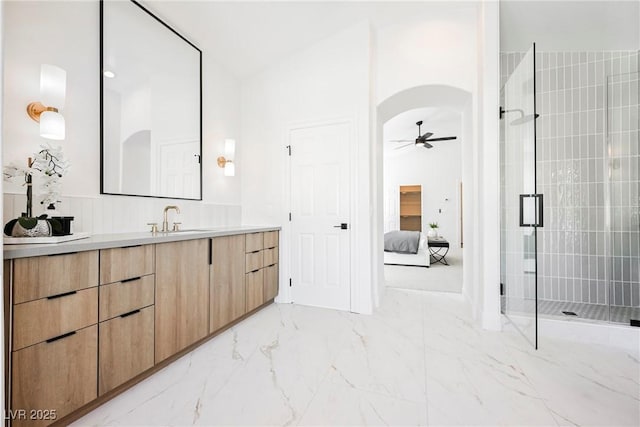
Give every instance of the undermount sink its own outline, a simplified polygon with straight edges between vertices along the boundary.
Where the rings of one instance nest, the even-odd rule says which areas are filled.
[[[210,231],[211,230],[197,229],[186,229],[184,230],[170,231],[162,233],[163,234],[177,234],[196,233],[200,233],[208,231]]]

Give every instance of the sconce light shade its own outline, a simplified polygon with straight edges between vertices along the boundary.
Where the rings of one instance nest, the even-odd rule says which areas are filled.
[[[40,135],[44,138],[55,140],[65,140],[65,121],[63,116],[59,113],[52,111],[45,111],[40,114]]]
[[[231,139],[225,139],[225,156],[221,156],[217,158],[217,163],[219,167],[224,169],[224,176],[235,176],[235,165],[233,159],[235,156],[235,140]]]
[[[226,162],[224,169],[224,175],[227,176],[235,176],[235,165],[233,162],[229,161]]]
[[[40,136],[44,138],[56,140],[61,140],[65,139],[65,119],[59,111],[63,108],[65,102],[66,84],[66,71],[56,66],[44,64],[41,67],[40,89],[42,98],[42,102],[31,102],[27,107],[27,113],[31,119],[40,123]]]
[[[46,106],[51,106],[60,110],[64,107],[66,90],[66,71],[56,66],[47,64],[43,64],[41,67],[40,88],[42,103]]]

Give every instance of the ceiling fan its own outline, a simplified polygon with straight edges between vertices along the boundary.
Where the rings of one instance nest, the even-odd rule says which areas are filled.
[[[430,142],[450,140],[454,140],[458,138],[455,136],[432,138],[433,134],[432,132],[426,132],[425,134],[421,134],[421,126],[423,123],[423,121],[419,121],[415,123],[418,127],[418,138],[415,139],[415,141],[409,140],[392,140],[392,142],[410,142],[410,143],[394,148],[397,150],[411,145],[422,146],[429,149],[433,147],[433,146]]]

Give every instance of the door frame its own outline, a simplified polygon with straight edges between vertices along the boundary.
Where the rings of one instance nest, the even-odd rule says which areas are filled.
[[[285,290],[280,292],[281,296],[277,297],[278,302],[285,302],[294,303],[292,288],[288,285],[288,279],[294,279],[292,275],[293,268],[293,227],[288,215],[292,210],[291,188],[292,176],[292,170],[291,157],[289,153],[292,132],[297,130],[334,125],[347,125],[349,130],[349,141],[347,153],[350,166],[349,175],[349,217],[347,221],[349,225],[349,238],[350,242],[349,255],[350,272],[349,277],[349,292],[350,296],[349,311],[353,312],[354,302],[358,295],[356,283],[356,246],[353,239],[354,231],[358,229],[358,225],[355,213],[356,209],[356,187],[357,165],[355,161],[356,143],[357,143],[355,121],[352,117],[336,117],[316,120],[308,120],[293,122],[286,126],[283,133],[286,143],[283,150],[283,154],[286,158],[284,197],[288,208],[287,217],[283,221],[282,229],[288,248],[286,268],[282,269],[285,274],[284,279],[281,275],[281,283],[285,284]],[[294,150],[292,146],[292,156]]]

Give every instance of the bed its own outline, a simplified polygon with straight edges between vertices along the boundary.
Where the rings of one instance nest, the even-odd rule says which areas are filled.
[[[385,234],[384,264],[387,265],[413,266],[418,267],[430,267],[430,260],[426,235],[418,232],[392,231]],[[410,233],[417,233],[417,239],[415,234]],[[417,252],[415,247],[417,244]]]

